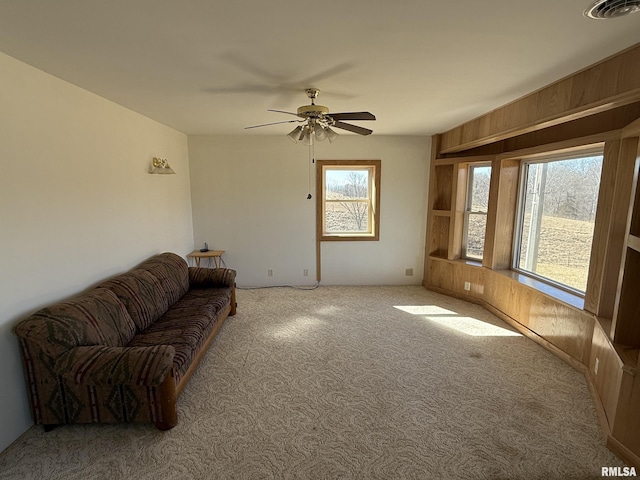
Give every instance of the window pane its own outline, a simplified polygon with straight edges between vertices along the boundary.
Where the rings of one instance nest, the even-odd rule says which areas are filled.
[[[463,257],[473,259],[482,260],[486,229],[486,213],[488,209],[488,204],[491,170],[491,165],[472,165],[468,167],[467,186],[467,195],[465,209],[465,222],[463,234]]]
[[[483,255],[487,216],[482,214],[476,214],[470,213],[468,217],[468,225],[467,229],[468,233],[466,249],[466,256],[470,258],[482,259]]]
[[[540,163],[524,164],[526,179],[526,187],[523,191],[523,210],[521,214],[520,251],[518,267],[583,292],[585,291],[589,264],[602,162],[602,156],[562,160]]]
[[[487,213],[489,192],[491,170],[491,166],[483,166],[481,167],[470,167],[472,174],[471,202],[470,207],[470,211],[483,212]],[[484,230],[482,234],[484,237]]]
[[[346,232],[361,232],[365,233],[369,231],[368,220],[368,202],[353,201],[345,202],[325,202],[325,230],[327,233]]]
[[[369,195],[369,172],[365,170],[332,169],[326,171],[325,183],[326,187],[325,198],[329,200],[333,199],[337,200],[346,198],[351,199],[367,199]]]
[[[319,191],[317,197],[317,211],[321,216],[322,228],[320,240],[325,241],[370,241],[378,241],[380,225],[379,219],[380,179],[381,160],[317,160],[319,179]]]

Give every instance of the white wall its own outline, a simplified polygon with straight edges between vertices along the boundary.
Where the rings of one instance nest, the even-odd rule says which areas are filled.
[[[187,140],[185,135],[0,53],[0,285],[0,385],[0,450],[5,448],[31,425],[17,339],[10,330],[21,318],[38,308],[81,291],[107,277],[126,270],[155,253],[171,251],[184,255],[193,248]],[[177,175],[148,175],[147,170],[152,156],[167,158]]]
[[[316,279],[315,216],[315,199],[305,199],[309,190],[308,149],[300,144],[294,145],[284,134],[279,136],[189,136],[189,150],[195,243],[200,245],[207,241],[209,248],[224,249],[226,265],[238,271],[237,281],[239,286],[292,285],[312,285]],[[342,135],[333,143],[323,142],[316,145],[316,159],[382,159],[380,242],[327,242],[322,244],[322,284],[420,284],[422,280],[426,218],[430,141],[429,137],[408,137]],[[413,268],[414,276],[405,276],[406,268]],[[315,170],[311,178],[315,196]],[[268,268],[274,271],[274,277],[267,277]],[[309,269],[309,277],[303,277],[303,269]]]

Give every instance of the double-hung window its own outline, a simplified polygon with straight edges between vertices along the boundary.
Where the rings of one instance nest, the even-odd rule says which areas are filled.
[[[491,164],[475,164],[468,167],[466,200],[464,214],[463,236],[462,249],[462,256],[469,259],[482,260],[483,256],[487,217],[489,191],[491,172]]]
[[[352,160],[348,161],[332,160],[318,160],[318,210],[319,226],[321,233],[321,240],[379,240],[380,183],[381,160]]]
[[[590,258],[603,157],[601,152],[590,152],[579,156],[565,156],[532,161],[523,161],[521,165],[521,175],[517,230],[515,238],[513,264],[515,269],[580,294],[585,292]]]

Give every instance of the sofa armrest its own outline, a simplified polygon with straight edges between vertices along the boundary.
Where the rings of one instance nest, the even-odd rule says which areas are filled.
[[[171,370],[175,353],[175,347],[168,345],[158,345],[150,347],[118,347],[96,346],[79,346],[71,349],[59,357],[55,364],[55,370],[57,374],[70,379],[77,384],[98,385],[122,385],[155,386],[160,385]]]
[[[223,268],[215,268],[215,269],[200,267],[189,267],[189,283],[191,288],[204,288],[208,287],[213,288],[233,288],[235,284],[236,271],[231,269]]]

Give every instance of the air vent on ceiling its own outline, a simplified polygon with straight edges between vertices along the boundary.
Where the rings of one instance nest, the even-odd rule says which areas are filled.
[[[623,16],[640,11],[640,0],[597,0],[584,11],[585,16],[595,19],[609,19]]]

